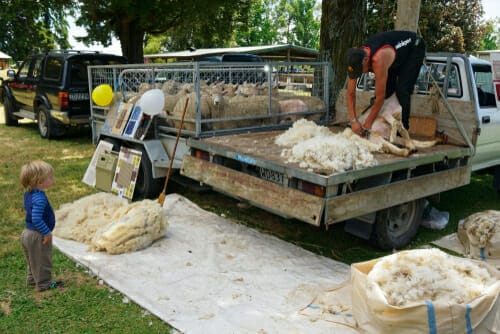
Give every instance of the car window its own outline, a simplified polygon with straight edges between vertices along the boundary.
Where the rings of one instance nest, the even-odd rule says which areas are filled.
[[[415,92],[419,94],[429,94],[433,86],[433,78],[442,90],[445,79],[446,63],[430,63],[426,65],[422,65],[415,87]],[[448,81],[448,88],[447,95],[453,97],[462,97],[462,89],[459,72],[458,68],[456,64],[452,64],[450,70]],[[358,81],[357,88],[361,90],[375,90],[375,75],[371,72],[363,73],[363,74]]]
[[[476,84],[478,96],[478,102],[481,107],[496,107],[495,92],[493,84],[493,77],[492,70],[490,65],[479,64],[475,64],[471,67],[473,67],[474,77]]]
[[[32,72],[31,75],[31,77],[36,78],[36,79],[40,77],[41,73],[41,66],[43,58],[41,57],[37,57],[39,58],[35,59]]]
[[[74,57],[69,61],[70,77],[70,83],[84,83],[88,82],[88,73],[87,68],[88,66],[103,65],[110,65],[123,64],[125,60],[121,60],[116,58],[90,58]]]
[[[18,75],[19,79],[23,79],[27,78],[28,75],[31,62],[31,59],[27,59],[29,60],[24,61],[21,66],[18,72]]]
[[[62,72],[63,63],[63,59],[59,57],[53,57],[49,56],[46,60],[46,64],[45,69],[44,78],[48,80],[60,80]]]
[[[420,94],[429,94],[433,86],[434,80],[442,90],[445,84],[446,72],[446,63],[438,62],[434,62],[422,66],[416,83],[416,92]],[[462,97],[462,88],[460,80],[460,75],[458,67],[456,64],[451,64],[447,87],[447,95],[451,97]]]

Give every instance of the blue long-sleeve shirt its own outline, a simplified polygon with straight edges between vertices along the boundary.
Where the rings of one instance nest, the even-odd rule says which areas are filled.
[[[26,228],[32,230],[40,232],[44,236],[50,234],[55,226],[55,214],[44,191],[38,190],[33,190],[24,194],[24,208],[26,212],[26,216],[25,220],[26,224]]]

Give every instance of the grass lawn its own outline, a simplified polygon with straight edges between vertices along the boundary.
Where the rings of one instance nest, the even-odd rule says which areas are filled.
[[[22,164],[31,159],[44,159],[55,167],[56,186],[48,190],[47,194],[54,208],[95,192],[81,181],[94,150],[89,133],[76,134],[60,140],[41,140],[34,123],[24,123],[17,127],[10,127],[0,124],[0,139],[3,144],[0,153],[0,193],[2,197],[0,206],[0,333],[170,333],[170,327],[131,302],[126,303],[121,294],[100,283],[98,278],[92,276],[54,248],[54,277],[65,281],[66,287],[60,290],[38,293],[25,286],[25,273],[26,267],[19,240],[20,234],[23,228],[22,189],[19,183],[19,172]],[[241,223],[274,235],[319,254],[347,263],[362,261],[388,254],[371,246],[365,241],[345,233],[341,224],[330,227],[327,231],[293,220],[286,220],[255,208],[240,208],[234,200],[210,191],[199,193],[170,182],[168,192],[178,192],[195,202],[203,208],[231,218]],[[500,201],[495,191],[491,188],[492,176],[487,174],[473,174],[471,185],[441,194],[441,202],[433,203],[436,208],[450,212],[450,222],[444,230],[438,231],[421,228],[416,238],[408,248],[418,247],[455,231],[459,220],[470,214],[487,209],[500,210]],[[1,106],[0,114],[4,114]]]

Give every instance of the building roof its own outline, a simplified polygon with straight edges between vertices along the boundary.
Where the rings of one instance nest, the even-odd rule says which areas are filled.
[[[277,44],[279,45],[259,46],[252,46],[228,48],[213,48],[189,50],[173,52],[150,54],[144,56],[145,59],[163,58],[167,59],[188,60],[196,60],[201,57],[224,54],[231,53],[244,53],[257,54],[265,60],[268,61],[316,61],[319,54],[318,50],[287,44]]]
[[[4,53],[0,51],[0,59],[10,59],[13,58]]]

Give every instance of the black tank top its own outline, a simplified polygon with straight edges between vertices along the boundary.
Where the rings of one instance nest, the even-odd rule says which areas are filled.
[[[370,64],[372,59],[372,58],[378,50],[384,47],[392,47],[396,52],[396,56],[394,62],[391,66],[391,68],[398,68],[404,60],[408,57],[410,52],[416,41],[419,38],[416,33],[409,31],[389,31],[376,34],[368,38],[363,44],[364,47],[368,47],[370,50]]]

